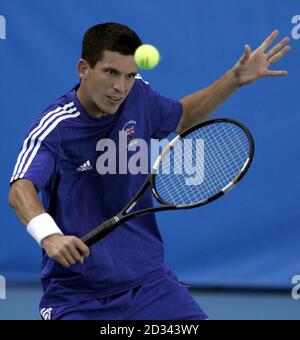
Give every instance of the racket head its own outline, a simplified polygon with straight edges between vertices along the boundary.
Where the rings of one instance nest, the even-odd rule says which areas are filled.
[[[253,136],[246,126],[237,120],[231,119],[224,118],[206,121],[186,131],[174,139],[164,150],[153,166],[151,180],[152,191],[155,197],[161,204],[169,209],[188,209],[198,207],[209,203],[217,199],[222,196],[231,189],[245,176],[251,165],[254,157],[255,147]],[[188,178],[189,185],[186,181],[187,177],[186,173],[178,174],[180,167],[185,168],[185,158],[186,150],[191,163],[197,163],[199,174],[199,184],[192,183],[194,179]],[[185,150],[185,143],[196,142],[196,148],[190,149],[189,144]],[[167,164],[170,168],[170,173],[164,174],[163,167]],[[181,155],[176,154],[176,148],[183,150]],[[200,161],[197,162],[199,154],[200,149]],[[191,170],[188,164],[187,171]],[[174,164],[179,161],[180,164]]]

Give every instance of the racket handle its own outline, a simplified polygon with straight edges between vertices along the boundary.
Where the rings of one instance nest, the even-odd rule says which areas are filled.
[[[92,246],[93,244],[104,237],[112,231],[120,224],[119,221],[120,221],[118,217],[114,217],[106,221],[99,226],[94,229],[90,232],[84,235],[81,239],[81,241],[85,243],[88,247]]]

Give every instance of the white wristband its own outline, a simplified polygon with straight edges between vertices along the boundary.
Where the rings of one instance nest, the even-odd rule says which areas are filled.
[[[45,213],[42,214],[37,216],[32,219],[27,226],[27,230],[30,235],[35,239],[40,246],[42,246],[42,241],[47,237],[54,234],[59,234],[63,235],[62,231],[59,228],[56,224],[54,220],[49,214]]]

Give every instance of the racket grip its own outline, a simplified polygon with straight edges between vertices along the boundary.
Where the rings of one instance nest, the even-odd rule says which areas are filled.
[[[81,241],[85,243],[88,247],[92,246],[94,243],[98,241],[104,237],[112,231],[121,223],[119,223],[119,219],[118,217],[114,217],[106,221],[99,226],[94,229],[90,232],[84,235],[81,239]]]

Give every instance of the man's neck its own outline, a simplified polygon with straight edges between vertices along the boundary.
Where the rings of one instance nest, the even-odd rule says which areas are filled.
[[[79,101],[82,106],[89,115],[94,118],[101,118],[105,116],[106,116],[106,114],[99,110],[97,106],[91,102],[86,94],[85,90],[83,89],[82,85],[80,85],[76,93]]]

